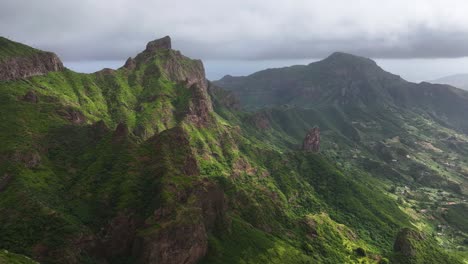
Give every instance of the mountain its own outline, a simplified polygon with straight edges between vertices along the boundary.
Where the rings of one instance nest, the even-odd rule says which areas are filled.
[[[261,71],[244,77],[226,76],[213,83],[239,97],[241,106],[256,116],[245,120],[264,132],[257,134],[258,138],[267,138],[273,142],[288,142],[290,146],[300,146],[312,126],[320,129],[320,147],[322,154],[327,156],[341,168],[358,168],[387,183],[390,195],[399,201],[401,206],[410,210],[413,217],[424,220],[427,229],[440,238],[446,247],[465,248],[466,244],[468,222],[456,223],[461,211],[466,220],[466,203],[468,191],[467,162],[465,157],[468,153],[467,120],[463,117],[468,111],[468,92],[449,86],[426,83],[411,83],[383,70],[372,60],[344,53],[334,53],[324,60],[309,64]],[[451,240],[452,236],[458,239]]]
[[[420,185],[441,186],[434,198],[458,199],[466,192],[459,184],[465,179],[449,166],[429,171],[442,174],[429,178],[429,183],[414,180],[402,171],[395,171],[385,159],[412,149],[451,147],[464,154],[466,138],[463,133],[453,134],[456,129],[464,130],[464,122],[456,123],[458,116],[450,116],[432,125],[430,117],[408,110],[408,118],[418,118],[419,123],[411,123],[411,132],[426,141],[411,145],[407,141],[375,142],[374,148],[381,150],[381,156],[359,159],[363,164],[339,159],[352,150],[363,157],[373,152],[372,145],[357,144],[366,139],[364,132],[345,119],[343,107],[360,108],[370,137],[378,138],[388,127],[373,131],[382,119],[392,130],[401,125],[377,112],[370,116],[364,105],[381,106],[369,98],[360,99],[361,90],[352,85],[338,94],[328,82],[345,83],[332,77],[336,74],[366,80],[361,91],[380,94],[381,87],[373,85],[384,80],[400,83],[405,82],[380,70],[368,59],[358,58],[359,69],[354,69],[355,58],[344,54],[334,54],[326,64],[328,68],[316,73],[316,77],[324,76],[323,108],[276,107],[270,102],[282,102],[276,97],[277,87],[263,102],[275,107],[252,113],[239,109],[246,99],[206,81],[202,61],[191,59],[172,49],[170,37],[165,37],[148,43],[145,49],[116,70],[104,69],[92,74],[77,73],[63,67],[57,56],[2,38],[0,93],[0,249],[0,260],[22,263],[34,263],[29,257],[41,263],[386,263],[461,263],[462,253],[456,254],[449,245],[441,247],[438,242],[442,237],[429,236],[433,224],[410,208],[409,203],[415,203]],[[451,210],[441,217],[461,230],[465,225],[463,204],[456,203],[458,210]],[[447,137],[444,145],[431,144],[425,132]],[[464,96],[457,89],[439,87],[441,94],[448,89],[448,99]],[[403,168],[425,173],[426,167],[408,161]],[[380,172],[395,176],[395,187]],[[390,107],[392,92],[380,100]],[[445,161],[459,158],[458,154],[442,155]],[[442,126],[443,120],[449,121],[453,128]],[[417,159],[432,157],[424,151]],[[451,114],[444,104],[440,111]],[[401,202],[400,191],[408,195]],[[327,72],[337,67],[342,70],[333,73]],[[389,147],[394,142],[402,150]],[[457,235],[451,240],[458,242],[461,238]],[[349,65],[340,64],[349,58]]]
[[[431,83],[444,84],[450,85],[461,89],[468,90],[468,74],[455,74],[457,75],[452,75],[433,80],[429,81],[427,81]]]

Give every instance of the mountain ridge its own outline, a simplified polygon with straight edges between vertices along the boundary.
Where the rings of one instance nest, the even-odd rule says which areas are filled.
[[[410,232],[397,241],[397,234],[405,227],[417,229],[417,224],[425,226],[400,207],[395,194],[386,192],[388,186],[377,167],[375,175],[357,166],[341,166],[330,143],[334,140],[345,153],[347,146],[366,139],[361,131],[346,122],[337,124],[346,117],[343,113],[324,109],[316,112],[298,113],[292,118],[282,109],[259,115],[241,111],[232,93],[216,86],[205,79],[203,64],[171,49],[170,38],[155,41],[117,70],[105,69],[92,74],[81,74],[65,69],[8,81],[0,81],[0,140],[0,248],[29,256],[42,263],[363,263],[381,263],[401,259],[410,263],[417,263],[418,259],[441,259],[451,263],[461,263],[458,257],[438,246],[432,237],[426,236],[407,252],[405,247],[424,230]],[[302,151],[295,144],[300,144],[311,124],[319,122],[320,134],[314,132],[313,149],[320,149],[320,153]],[[329,127],[336,124],[342,133],[335,138]],[[382,158],[393,158],[394,153],[382,150]],[[348,137],[352,128],[353,138],[342,144],[343,137]],[[461,135],[454,139],[463,142],[466,138]],[[400,255],[411,251],[411,258]]]

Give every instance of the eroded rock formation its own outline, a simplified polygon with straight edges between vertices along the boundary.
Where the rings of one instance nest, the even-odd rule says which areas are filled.
[[[6,81],[26,78],[34,76],[47,74],[48,72],[59,71],[65,69],[62,63],[56,54],[49,52],[39,52],[33,55],[18,57],[12,57],[0,62],[0,80]]]
[[[304,151],[311,152],[319,152],[320,148],[320,130],[318,127],[314,127],[307,133],[305,138],[303,142],[302,148]]]

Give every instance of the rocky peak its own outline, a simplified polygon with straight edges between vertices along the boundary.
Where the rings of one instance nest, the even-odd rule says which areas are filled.
[[[304,151],[311,152],[318,152],[320,149],[320,129],[317,127],[313,127],[315,128],[310,129],[305,138],[303,142],[302,148]]]
[[[124,69],[125,68],[129,70],[131,70],[135,69],[136,65],[136,61],[131,57],[129,57],[126,61],[124,65]]]
[[[171,49],[171,39],[169,36],[165,36],[165,37],[151,41],[147,44],[146,49],[145,51],[150,52],[154,52],[158,50],[165,49]]]

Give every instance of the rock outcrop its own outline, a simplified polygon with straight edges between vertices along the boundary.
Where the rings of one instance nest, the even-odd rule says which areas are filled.
[[[23,97],[23,101],[29,102],[32,103],[38,103],[39,100],[38,97],[34,91],[31,90],[27,92]]]
[[[202,181],[191,190],[187,190],[184,194],[177,195],[180,197],[189,197],[196,202],[184,209],[175,211],[175,208],[161,208],[155,211],[154,217],[162,227],[149,232],[139,232],[145,234],[139,236],[135,241],[133,249],[134,256],[138,256],[139,263],[190,264],[196,263],[205,256],[208,250],[208,233],[217,226],[225,223],[225,212],[227,209],[227,203],[222,189],[217,185],[207,181]]]
[[[57,114],[58,114],[69,121],[74,124],[82,124],[86,122],[86,118],[82,112],[71,108],[64,108],[66,109],[61,109],[57,110]]]
[[[165,37],[155,40],[151,41],[147,44],[146,49],[146,50],[144,51],[153,52],[160,49],[171,49],[171,39],[169,36],[165,36]]]
[[[308,132],[303,142],[302,148],[304,151],[311,152],[319,152],[320,148],[320,130],[318,127],[314,127]]]
[[[270,123],[269,118],[266,112],[258,112],[254,114],[250,117],[251,121],[256,128],[260,130],[266,130],[271,128],[271,124]]]
[[[12,174],[6,173],[1,177],[0,178],[0,192],[4,191],[6,188],[8,184],[9,184],[13,177]]]
[[[56,54],[49,52],[39,52],[28,56],[24,56],[12,57],[0,62],[0,80],[7,81],[21,79],[39,75],[44,75],[50,72],[63,70],[64,66]]]
[[[116,128],[116,129],[113,134],[113,142],[121,142],[129,135],[129,131],[128,126],[124,123],[119,123]]]
[[[422,241],[426,238],[422,234],[416,231],[412,230],[408,228],[403,228],[397,235],[397,237],[394,243],[393,249],[395,253],[403,255],[405,257],[413,257],[416,255],[417,251],[414,242]]]
[[[136,68],[136,61],[131,57],[129,57],[125,63],[123,67],[129,70],[132,70]]]
[[[211,99],[208,92],[208,82],[205,76],[205,70],[201,60],[194,60],[184,56],[178,51],[171,49],[171,39],[167,35],[166,37],[149,42],[144,51],[136,56],[134,60],[135,66],[130,67],[137,67],[141,64],[153,64],[147,68],[145,73],[154,76],[163,76],[176,83],[183,85],[192,91],[192,95],[185,113],[185,119],[189,122],[201,126],[207,125],[212,119],[211,113],[213,110]],[[157,64],[152,60],[158,57]]]

